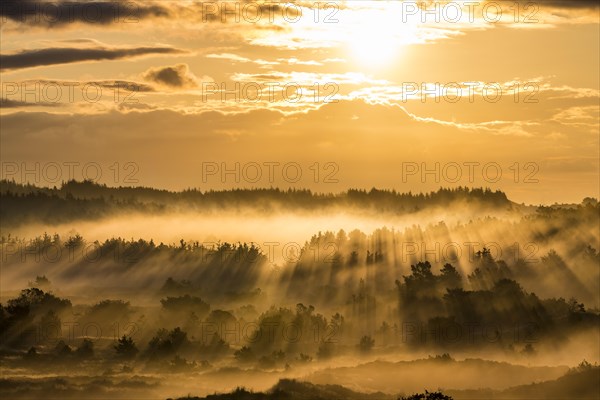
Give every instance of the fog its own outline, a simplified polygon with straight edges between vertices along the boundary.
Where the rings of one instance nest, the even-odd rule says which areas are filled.
[[[368,200],[302,194],[301,203],[295,193],[271,194],[255,202],[198,200],[163,198],[142,191],[126,197],[88,195],[71,196],[58,192],[22,198],[3,192],[2,253],[1,307],[3,393],[14,398],[76,398],[83,390],[95,398],[172,398],[233,392],[240,387],[274,396],[278,393],[295,393],[291,398],[302,398],[307,393],[324,398],[365,398],[392,399],[415,392],[443,390],[457,399],[489,397],[522,398],[531,394],[565,396],[575,389],[595,394],[600,353],[599,305],[600,279],[600,210],[597,202],[547,207],[518,205],[491,192],[437,192],[423,198],[393,194],[359,194]],[[26,201],[36,201],[37,207],[20,208]]]

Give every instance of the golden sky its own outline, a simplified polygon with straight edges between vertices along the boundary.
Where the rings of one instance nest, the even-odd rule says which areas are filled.
[[[310,188],[322,192],[374,187],[410,191],[430,191],[442,186],[485,186],[506,191],[512,200],[529,203],[579,202],[586,196],[599,197],[599,126],[600,16],[597,0],[490,1],[297,1],[289,3],[262,1],[77,1],[10,0],[2,2],[1,75],[2,84],[1,141],[2,177],[51,185],[67,177],[92,177],[109,184],[136,184],[170,189],[256,187]]]

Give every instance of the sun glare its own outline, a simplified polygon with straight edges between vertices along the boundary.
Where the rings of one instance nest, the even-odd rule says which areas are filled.
[[[412,24],[402,21],[394,3],[385,3],[376,8],[371,8],[359,13],[353,13],[358,18],[353,20],[353,33],[346,38],[348,49],[355,61],[363,66],[378,68],[387,66],[401,55],[402,50],[405,45],[415,40],[415,28]]]

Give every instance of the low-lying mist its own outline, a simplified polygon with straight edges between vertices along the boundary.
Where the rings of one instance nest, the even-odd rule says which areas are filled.
[[[527,392],[552,393],[578,386],[592,392],[596,382],[590,377],[600,359],[600,231],[600,206],[591,199],[581,204],[534,207],[514,204],[497,192],[470,190],[441,191],[424,196],[371,191],[327,196],[293,192],[207,193],[118,192],[110,188],[70,184],[74,190],[37,191],[13,185],[3,196],[1,252],[2,267],[0,321],[3,382],[0,391],[12,398],[37,398],[50,391],[58,398],[76,398],[82,391],[95,393],[90,398],[166,398],[234,391],[238,385],[270,395],[282,392],[293,398],[393,398],[414,392],[442,388],[457,398],[523,398]],[[327,386],[334,381],[344,388]]]

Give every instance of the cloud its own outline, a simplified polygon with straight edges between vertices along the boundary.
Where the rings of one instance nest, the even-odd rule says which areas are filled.
[[[35,107],[56,107],[60,105],[58,103],[46,102],[29,102],[17,100],[14,100],[6,98],[0,98],[0,108],[4,109],[11,108]]]
[[[202,20],[205,22],[220,22],[224,23],[231,22],[238,22],[242,19],[246,19],[251,21],[256,20],[269,20],[273,17],[281,17],[284,10],[288,18],[295,18],[300,15],[298,9],[294,7],[283,6],[275,2],[266,2],[262,3],[255,0],[242,0],[228,4],[224,2],[208,2],[198,3],[201,7]]]
[[[52,48],[29,50],[24,50],[17,53],[0,55],[0,70],[12,70],[35,67],[91,61],[106,60],[112,60],[136,57],[154,54],[179,54],[186,53],[182,50],[170,47],[145,47],[123,48],[112,47],[78,48],[64,47],[66,48]]]
[[[79,23],[103,25],[108,25],[116,23],[134,23],[140,20],[155,17],[168,17],[170,14],[169,10],[161,5],[147,2],[143,3],[129,0],[95,1],[58,1],[36,0],[3,0],[0,6],[0,15],[3,20],[9,19],[15,22],[19,22],[34,26],[53,27],[59,27],[74,23]]]
[[[156,90],[151,86],[146,84],[133,81],[115,80],[106,80],[102,81],[96,81],[86,82],[89,84],[101,86],[101,87],[111,89],[121,89],[126,91],[135,92],[155,92]]]
[[[294,18],[300,14],[296,7],[284,7],[276,2],[266,3],[254,0],[239,0],[235,2],[217,2],[193,1],[185,2],[122,0],[100,0],[96,1],[76,0],[3,0],[0,6],[0,18],[4,21],[8,20],[30,26],[36,26],[46,28],[60,28],[77,23],[106,26],[121,23],[137,23],[144,20],[157,19],[163,19],[169,21],[176,19],[194,21],[224,23],[238,23],[242,19],[261,20],[282,19],[285,8],[285,15],[289,18]],[[259,27],[263,29],[278,30],[284,29],[274,24]],[[307,2],[303,7],[312,7]]]
[[[277,61],[269,61],[261,59],[256,59],[254,60],[249,58],[234,54],[228,53],[219,53],[217,54],[210,54],[206,55],[206,58],[218,59],[222,59],[229,60],[235,62],[250,63],[254,63],[262,66],[275,65],[281,64]]]
[[[148,84],[127,80],[105,80],[85,81],[37,79],[17,81],[12,82],[4,80],[2,84],[2,95],[0,99],[0,107],[5,111],[12,112],[16,109],[27,107],[61,107],[60,112],[80,112],[80,106],[86,104],[92,108],[96,105],[105,104],[99,109],[103,109],[112,102],[124,104],[126,102],[137,102],[136,94],[156,92],[154,88]]]
[[[144,79],[157,84],[171,88],[185,89],[186,88],[197,88],[200,80],[194,74],[189,71],[189,66],[186,64],[178,64],[173,66],[168,66],[156,68],[152,68],[145,72]]]
[[[338,73],[324,73],[302,72],[275,72],[267,74],[258,74],[236,73],[231,76],[232,80],[238,82],[277,82],[282,85],[289,84],[308,86],[313,86],[317,83],[324,85],[328,84],[339,85],[345,84],[352,85],[368,84],[377,85],[387,85],[391,83],[383,79],[376,79],[363,73],[354,72]]]
[[[370,102],[401,105],[413,114],[437,120],[454,121],[464,124],[479,124],[492,121],[519,121],[554,120],[557,113],[573,108],[588,109],[595,106],[597,108],[600,92],[596,89],[555,86],[549,78],[528,78],[494,83],[494,87],[501,88],[501,92],[496,92],[488,82],[455,82],[444,84],[432,82],[405,82],[403,86],[390,84],[360,88],[351,92],[345,97],[350,99],[367,98]],[[494,99],[490,97],[492,92],[502,94]],[[487,93],[485,98],[483,88],[487,88]],[[453,90],[460,87],[460,91]],[[595,126],[597,132],[597,122]]]
[[[521,166],[532,161],[541,165],[546,160],[577,155],[577,167],[590,173],[584,174],[561,170],[549,174],[542,167],[538,176],[540,183],[523,188],[522,182],[514,183],[511,174],[504,174],[499,189],[525,191],[536,201],[545,193],[567,184],[581,188],[575,195],[585,197],[598,181],[597,166],[592,169],[589,160],[598,158],[598,135],[590,133],[588,127],[547,120],[521,121],[497,121],[486,123],[457,124],[417,117],[399,106],[368,104],[361,100],[347,101],[342,100],[310,111],[288,114],[265,108],[238,113],[226,113],[210,111],[200,113],[178,112],[161,109],[149,110],[145,104],[104,113],[85,114],[37,112],[16,112],[1,117],[2,126],[0,155],[4,161],[38,162],[49,161],[60,162],[92,159],[110,166],[116,158],[138,163],[140,170],[139,178],[144,185],[178,188],[200,185],[203,162],[225,163],[230,169],[234,164],[278,162],[280,170],[286,162],[294,161],[304,167],[318,163],[335,162],[339,165],[339,186],[327,185],[328,192],[349,187],[398,187],[403,162],[426,162],[430,169],[434,164],[476,162],[482,166],[490,162],[499,163],[505,171],[517,161]],[[439,188],[439,183],[431,180],[425,188],[420,181],[403,184],[404,190],[426,190]],[[280,175],[275,185],[290,186]],[[160,149],[160,161],[156,156],[156,149]],[[555,136],[552,140],[547,137],[551,132]],[[223,187],[233,184],[228,180]]]
[[[206,58],[219,59],[223,59],[233,61],[244,62],[244,63],[248,62],[252,62],[252,60],[246,57],[230,53],[219,53],[217,54],[208,54],[207,53]]]
[[[518,2],[532,4],[543,7],[564,8],[568,9],[572,8],[585,9],[595,9],[599,7],[599,4],[597,0],[538,0],[535,4],[528,0],[518,0]]]
[[[35,80],[29,80],[17,83],[20,88],[23,84],[26,88],[32,85],[51,86],[62,87],[77,86],[75,87],[90,85],[108,89],[119,89],[127,91],[144,92],[155,92],[156,90],[151,86],[147,84],[133,81],[123,80],[106,80],[84,81],[70,81],[56,80],[39,79]]]

